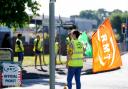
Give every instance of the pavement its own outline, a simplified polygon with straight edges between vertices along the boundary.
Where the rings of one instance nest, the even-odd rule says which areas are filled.
[[[127,80],[128,72],[128,53],[123,53],[121,57],[122,59],[123,64],[120,69],[118,69],[111,71],[104,72],[100,73],[92,74],[91,70],[92,66],[92,59],[88,58],[86,60],[85,65],[82,71],[81,76],[81,89],[128,89],[128,78]],[[10,89],[39,89],[37,88],[44,89],[49,89],[49,67],[47,66],[43,66],[44,69],[48,71],[43,72],[45,71],[38,70],[33,67],[24,67],[23,76],[23,82],[22,87],[17,87],[7,88]],[[56,79],[55,85],[55,89],[64,89],[64,86],[66,83],[67,70],[65,66],[66,65],[57,65],[57,70],[55,76],[55,81]],[[75,82],[73,78],[73,88],[71,89],[76,89],[75,86]]]
[[[40,79],[49,78],[49,65],[45,65],[47,66],[43,66],[43,69],[45,70],[41,70],[40,67],[41,66],[37,66],[36,70],[34,66],[31,66],[23,67],[23,71],[22,72],[23,76],[23,80],[26,79],[35,79],[42,78]],[[92,68],[92,58],[85,58],[84,65],[87,65],[85,66],[84,66],[82,70],[82,74],[85,74],[85,72],[88,73],[90,73]],[[56,72],[55,70],[56,74],[61,75],[66,75],[67,73],[67,69],[65,64],[60,64],[62,65],[56,65]]]

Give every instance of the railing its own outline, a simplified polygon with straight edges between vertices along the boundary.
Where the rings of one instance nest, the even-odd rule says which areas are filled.
[[[0,48],[0,61],[13,61],[13,50],[10,48]]]

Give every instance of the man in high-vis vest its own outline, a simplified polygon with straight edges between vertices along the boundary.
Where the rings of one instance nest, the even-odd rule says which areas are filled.
[[[76,31],[76,30],[72,32],[72,36],[73,40],[72,38],[70,45],[69,46],[70,49],[73,49],[69,51],[73,51],[68,53],[69,58],[67,60],[68,76],[67,74],[67,83],[68,89],[72,89],[72,80],[74,75],[75,77],[76,85],[76,89],[81,89],[81,84],[80,80],[81,70],[83,66],[83,45],[78,39],[79,35],[80,35],[79,31]]]
[[[22,34],[18,34],[17,37],[15,45],[15,52],[17,53],[18,57],[18,61],[21,66],[22,66],[22,64],[24,56],[24,48],[21,38],[22,40]]]
[[[41,53],[43,49],[42,48],[42,44],[40,38],[40,36],[38,34],[34,40],[34,46],[33,50],[35,53],[35,69],[37,66],[37,58],[39,55],[40,66],[41,70],[43,70],[42,65]]]
[[[55,63],[57,66],[57,57],[59,49],[59,44],[56,40],[55,45]]]

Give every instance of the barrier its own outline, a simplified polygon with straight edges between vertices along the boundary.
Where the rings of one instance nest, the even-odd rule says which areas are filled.
[[[5,61],[13,61],[13,50],[9,48],[0,48],[0,62]]]

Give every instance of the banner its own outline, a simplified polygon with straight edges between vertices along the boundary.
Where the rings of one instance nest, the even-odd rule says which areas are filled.
[[[99,26],[99,27],[97,31],[97,32],[94,33],[92,37],[92,41],[93,53],[93,72],[98,72],[114,69],[120,67],[122,64],[120,53],[119,48],[118,50],[118,46],[116,42],[114,34],[112,29],[111,24],[108,18]]]
[[[86,33],[87,32],[83,32],[79,37],[78,40],[82,42],[82,43],[86,45],[86,49],[85,54],[87,57],[92,57],[92,47],[90,43],[89,44],[89,39]]]

